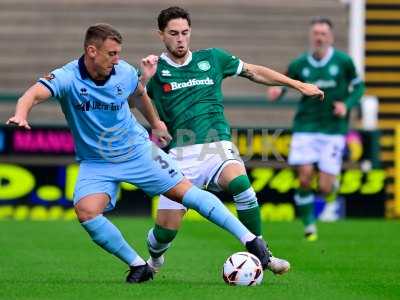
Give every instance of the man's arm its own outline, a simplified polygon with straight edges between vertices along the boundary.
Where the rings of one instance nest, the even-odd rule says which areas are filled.
[[[323,99],[324,93],[316,86],[312,84],[306,83],[296,80],[290,78],[280,73],[268,68],[263,66],[244,63],[242,71],[239,76],[247,78],[252,81],[258,83],[270,86],[286,86],[291,87],[297,90],[303,94],[307,96],[314,96]]]
[[[143,86],[146,86],[148,82],[155,73],[157,68],[158,60],[158,56],[154,55],[148,55],[148,56],[142,59],[141,62],[141,73],[140,80]]]
[[[32,107],[42,102],[43,102],[51,97],[51,93],[49,89],[40,83],[36,83],[36,84],[29,88],[19,99],[16,106],[16,110],[14,116],[8,119],[6,123],[8,125],[16,125],[20,127],[23,127],[27,129],[31,129],[27,120]]]
[[[349,90],[350,90],[349,94],[343,101],[347,109],[348,110],[349,110],[358,104],[365,91],[365,87],[364,83],[360,77],[358,76],[354,63],[350,57],[349,57],[345,64],[346,76],[347,79],[349,83]]]
[[[159,116],[150,98],[147,94],[145,89],[140,82],[134,94],[129,98],[129,102],[131,107],[136,107],[146,119],[150,125],[152,130],[152,140],[156,143],[161,147],[165,147],[170,142],[172,138],[168,132],[167,128],[164,122],[160,120]]]
[[[352,89],[349,95],[343,102],[341,101],[335,101],[334,104],[334,114],[339,117],[345,117],[350,110],[359,103],[360,100],[364,93],[365,87],[363,82],[361,81],[360,81],[354,85],[351,86]]]
[[[134,94],[129,97],[129,103],[131,107],[134,107],[138,109],[148,122],[152,128],[158,125],[157,123],[161,120],[160,119],[156,110],[154,107],[150,98],[147,94],[144,87],[140,81]]]
[[[158,57],[154,55],[150,55],[145,58],[141,60],[141,75],[140,80],[136,89],[134,93],[129,97],[129,101],[130,107],[136,107],[146,119],[150,125],[152,129],[152,140],[161,147],[165,147],[170,142],[172,138],[168,132],[166,125],[160,119],[156,109],[154,107],[150,98],[147,94],[145,87],[148,82],[155,73],[157,69]]]
[[[158,60],[158,56],[153,55],[149,55],[142,59],[140,66],[141,71],[140,79],[138,83],[137,87],[133,94],[128,99],[130,107],[136,107],[146,119],[149,123],[152,128],[157,128],[158,124],[159,126],[160,119],[156,110],[154,107],[150,98],[147,94],[145,87],[150,79],[155,73],[157,69]]]
[[[363,95],[365,90],[365,86],[363,82],[361,81],[359,81],[359,82],[353,85],[352,84],[352,89],[349,95],[344,101],[348,110],[349,110],[355,106],[359,103],[361,98]]]
[[[339,117],[345,117],[352,108],[358,104],[363,94],[365,89],[365,85],[361,79],[358,75],[354,64],[351,58],[349,57],[344,63],[343,69],[345,70],[346,74],[346,79],[348,82],[349,93],[347,97],[334,102],[334,114]]]

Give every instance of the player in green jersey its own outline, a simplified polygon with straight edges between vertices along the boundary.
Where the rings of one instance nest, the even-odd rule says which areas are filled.
[[[311,183],[314,172],[314,164],[319,168],[319,192],[324,195],[328,201],[335,198],[338,187],[336,176],[340,173],[342,161],[342,153],[345,146],[345,135],[348,130],[350,110],[358,103],[364,91],[364,84],[358,76],[352,60],[348,55],[332,47],[334,39],[332,22],[328,19],[318,17],[311,20],[310,33],[310,51],[302,55],[290,63],[288,70],[288,77],[317,85],[325,94],[325,100],[317,103],[307,96],[303,96],[300,102],[294,120],[291,148],[288,160],[289,164],[297,167],[300,185],[295,194],[294,199],[305,227],[305,238],[311,242],[317,239],[317,231],[314,214],[314,197],[311,187]],[[278,87],[273,87],[268,90],[269,99],[276,100],[283,94],[284,90]]]
[[[159,13],[158,24],[160,37],[167,50],[160,56],[156,73],[149,82],[147,86],[148,95],[153,99],[161,118],[166,124],[172,135],[170,155],[175,158],[183,173],[196,185],[210,190],[225,191],[232,195],[237,209],[239,219],[251,232],[258,236],[262,236],[260,211],[255,193],[247,176],[244,165],[231,141],[230,127],[224,116],[223,97],[221,89],[222,82],[226,77],[239,75],[261,84],[290,86],[311,97],[323,98],[323,93],[315,85],[303,83],[289,78],[268,68],[243,62],[238,58],[222,49],[212,48],[191,52],[189,48],[191,29],[190,14],[180,7],[171,7]],[[163,254],[169,247],[176,234],[186,210],[183,205],[178,205],[162,195],[159,202],[156,224],[148,233],[148,243],[151,256],[148,263],[156,269],[160,267],[164,261]],[[268,266],[271,271],[280,274],[287,272],[290,266],[287,261],[272,257]]]

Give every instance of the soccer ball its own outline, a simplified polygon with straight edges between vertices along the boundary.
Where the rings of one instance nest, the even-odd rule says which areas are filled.
[[[230,285],[237,285],[252,286],[257,285],[261,283],[263,278],[263,271],[261,263],[259,259],[254,255],[250,253],[246,252],[238,252],[231,255],[226,261],[223,266],[223,278],[226,283]]]

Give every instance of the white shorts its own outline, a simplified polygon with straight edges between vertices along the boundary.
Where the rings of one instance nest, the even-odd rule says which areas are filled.
[[[345,137],[342,135],[331,135],[319,133],[293,133],[292,138],[290,152],[288,160],[289,165],[296,166],[310,164],[317,164],[320,171],[333,175],[338,175],[341,169],[343,153],[345,146]]]
[[[222,190],[218,183],[219,176],[226,165],[234,163],[243,164],[236,146],[232,142],[225,141],[202,144],[197,144],[188,146],[172,148],[168,154],[173,158],[183,174],[188,179],[195,185],[200,188],[204,188],[215,191],[220,191]],[[158,209],[187,209],[181,204],[173,201],[162,195],[161,195],[159,200]]]

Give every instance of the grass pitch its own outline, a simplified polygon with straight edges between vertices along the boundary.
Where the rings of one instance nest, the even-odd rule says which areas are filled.
[[[131,299],[250,299],[400,299],[400,223],[394,221],[370,220],[359,221],[349,220],[329,224],[323,223],[319,225],[320,239],[316,242],[307,242],[302,239],[302,229],[300,223],[264,223],[264,232],[275,255],[287,258],[293,264],[290,274],[279,277],[266,272],[262,286],[252,287],[229,287],[222,281],[221,270],[224,261],[231,253],[244,250],[237,241],[215,226],[204,222],[185,222],[173,246],[168,253],[165,266],[152,282],[138,285],[124,284],[126,266],[93,244],[77,222],[59,221],[39,222],[21,221],[0,221],[0,299]],[[113,218],[114,222],[143,257],[147,258],[145,235],[152,224],[151,219],[125,218]]]

